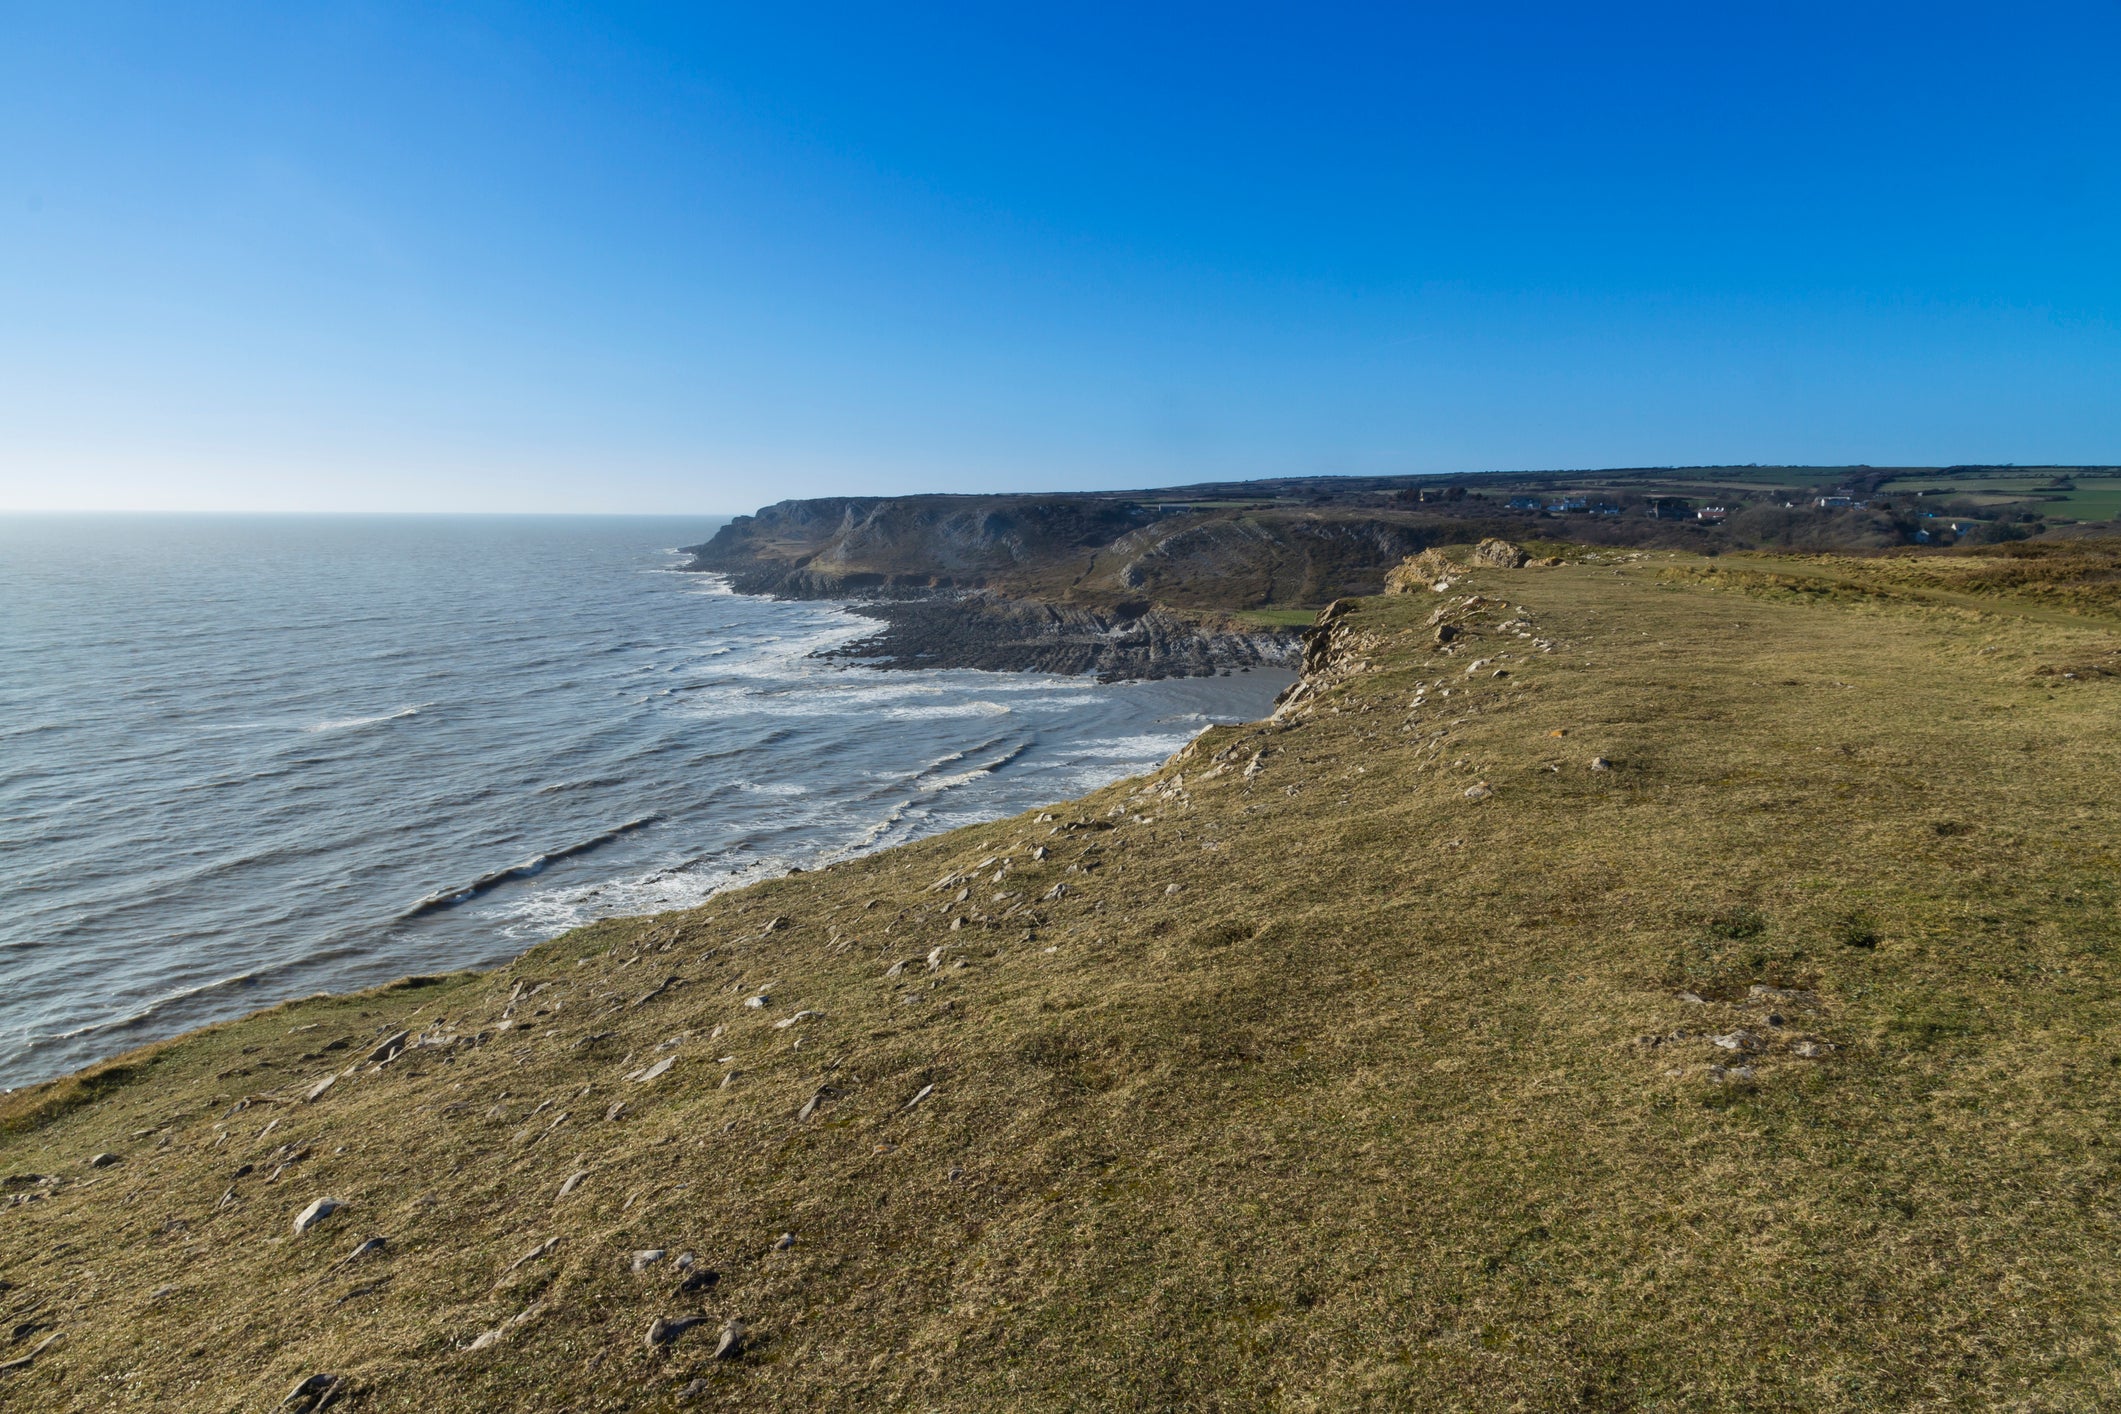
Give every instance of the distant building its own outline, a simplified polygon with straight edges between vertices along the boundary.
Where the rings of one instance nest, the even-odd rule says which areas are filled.
[[[1653,518],[1664,519],[1689,519],[1693,513],[1689,503],[1678,498],[1658,497],[1649,500],[1646,507],[1647,514]]]
[[[1545,509],[1555,513],[1571,513],[1587,511],[1589,507],[1588,499],[1581,497],[1566,497],[1551,503]]]
[[[1592,514],[1599,515],[1618,515],[1622,513],[1622,507],[1609,503],[1597,503],[1590,508]]]
[[[1725,507],[1717,506],[1715,507],[1704,507],[1696,512],[1696,518],[1702,522],[1719,523],[1725,520],[1728,513]]]
[[[1835,494],[1818,497],[1814,503],[1819,509],[1865,509],[1868,503],[1846,495]]]
[[[1507,508],[1515,510],[1529,510],[1536,511],[1544,508],[1544,504],[1540,498],[1533,496],[1518,496],[1510,498]]]

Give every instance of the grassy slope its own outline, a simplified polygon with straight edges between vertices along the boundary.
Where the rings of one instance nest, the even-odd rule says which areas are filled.
[[[28,1370],[0,1374],[0,1406],[27,1409],[261,1409],[313,1371],[347,1375],[359,1410],[693,1408],[2113,1408],[2121,1043],[2114,906],[2121,681],[2042,670],[2111,661],[2114,623],[1805,592],[1762,578],[1673,576],[1655,561],[1474,574],[1466,586],[1526,607],[1547,654],[1485,610],[1450,656],[1431,645],[1432,596],[1365,601],[1341,622],[1339,682],[1286,725],[1217,730],[1175,766],[1038,820],[1020,816],[725,897],[694,914],[607,923],[544,946],[501,973],[280,1007],[12,1101],[0,1173],[59,1175],[0,1212],[0,1315],[66,1332]],[[353,1069],[312,1105],[301,1094],[404,1024],[486,1037]],[[695,1251],[720,1285],[680,1296],[669,1259],[635,1275],[630,1252]],[[741,1313],[756,1335],[743,1359],[709,1362],[716,1324]],[[664,1351],[643,1344],[652,1316],[712,1317]],[[327,1194],[349,1206],[300,1239],[292,1215]],[[1739,1056],[1706,1038],[1743,1029],[1763,1039],[1745,1079]],[[966,900],[932,884],[991,855]],[[368,1235],[388,1236],[387,1254],[333,1266]],[[1748,1001],[1752,985],[1803,989],[1817,1000]],[[658,1080],[625,1079],[658,1055],[677,1059]],[[505,1016],[518,981],[549,984]],[[484,1350],[458,1348],[522,1315]]]

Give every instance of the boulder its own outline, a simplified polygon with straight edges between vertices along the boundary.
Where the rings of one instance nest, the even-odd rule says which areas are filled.
[[[1490,537],[1480,542],[1471,553],[1470,563],[1477,566],[1515,569],[1523,566],[1528,560],[1526,553],[1510,542],[1498,538]]]
[[[1432,548],[1406,558],[1387,572],[1384,591],[1388,594],[1402,594],[1431,591],[1436,583],[1451,574],[1455,568],[1441,551]]]

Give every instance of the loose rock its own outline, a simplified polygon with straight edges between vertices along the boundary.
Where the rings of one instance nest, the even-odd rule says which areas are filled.
[[[121,1156],[110,1152],[99,1152],[86,1161],[90,1168],[102,1168],[111,1166],[121,1162]]]
[[[732,1318],[723,1328],[712,1358],[719,1360],[735,1358],[741,1354],[748,1327],[740,1318]]]
[[[321,1373],[309,1376],[298,1383],[280,1403],[281,1407],[294,1406],[303,1411],[319,1409],[338,1388],[340,1380],[339,1376]]]
[[[706,1318],[698,1316],[682,1316],[674,1318],[657,1317],[653,1319],[646,1333],[645,1343],[651,1348],[669,1344],[693,1327],[704,1323]]]
[[[292,1221],[295,1234],[303,1234],[339,1210],[344,1205],[333,1198],[318,1198],[307,1207]]]
[[[666,1254],[666,1249],[646,1249],[633,1252],[631,1260],[631,1268],[633,1272],[638,1273],[660,1261]]]
[[[0,1373],[9,1372],[28,1368],[38,1356],[54,1343],[63,1337],[64,1332],[53,1332],[25,1354],[0,1364]]]

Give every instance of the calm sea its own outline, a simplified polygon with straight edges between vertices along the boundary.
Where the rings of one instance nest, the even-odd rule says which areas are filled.
[[[718,520],[653,518],[0,516],[0,1084],[17,1085],[289,996],[360,987],[410,973],[490,964],[595,917],[691,906],[723,886],[1066,798],[1156,762],[1209,722],[1262,716],[1287,673],[1126,685],[1036,675],[884,671],[811,656],[875,627],[835,606],[736,597],[714,578],[678,573],[675,547],[707,538]]]

